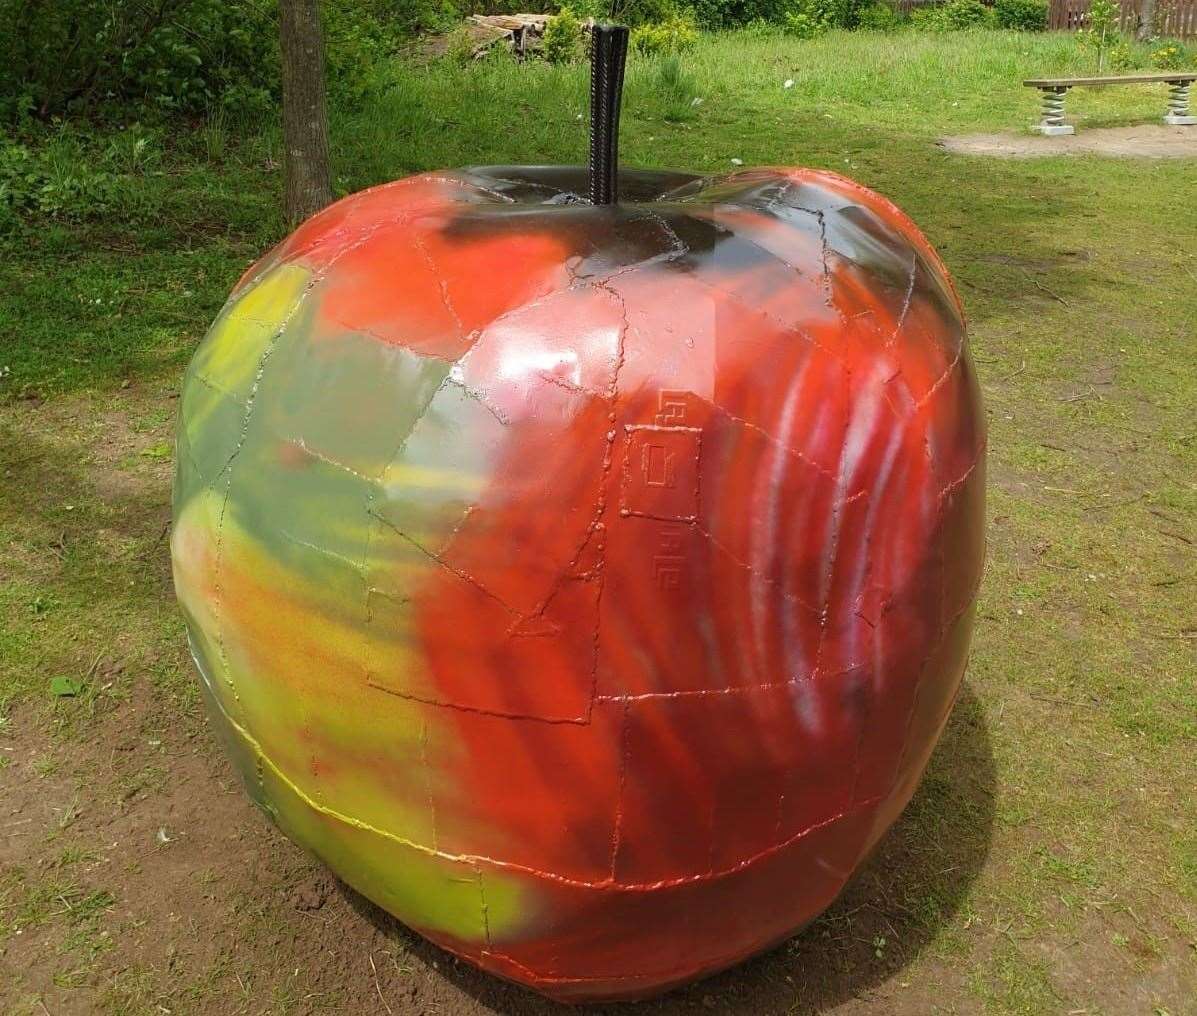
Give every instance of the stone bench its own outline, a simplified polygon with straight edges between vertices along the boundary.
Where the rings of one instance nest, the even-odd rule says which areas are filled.
[[[1194,125],[1197,119],[1189,113],[1189,93],[1191,85],[1197,78],[1197,72],[1163,72],[1121,76],[1030,79],[1024,81],[1022,85],[1039,89],[1042,97],[1041,121],[1033,128],[1044,135],[1070,135],[1075,133],[1075,127],[1064,123],[1064,101],[1068,90],[1073,87],[1098,87],[1127,84],[1164,83],[1170,85],[1170,95],[1164,121],[1168,125]]]

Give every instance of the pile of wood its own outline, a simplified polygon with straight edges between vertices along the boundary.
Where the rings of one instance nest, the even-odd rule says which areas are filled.
[[[470,35],[474,42],[472,53],[474,59],[482,58],[494,45],[506,45],[519,59],[541,48],[544,31],[549,15],[543,14],[474,15],[469,18],[471,25]]]

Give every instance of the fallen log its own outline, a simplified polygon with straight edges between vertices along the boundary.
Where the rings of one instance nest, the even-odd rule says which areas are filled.
[[[519,59],[540,48],[544,32],[549,16],[544,14],[512,14],[508,15],[472,15],[468,20],[486,32],[475,45],[472,54],[474,59],[479,59],[497,44],[506,44]]]

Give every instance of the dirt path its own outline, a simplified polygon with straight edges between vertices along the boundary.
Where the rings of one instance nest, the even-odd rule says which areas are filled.
[[[969,134],[942,138],[938,143],[944,149],[953,153],[1008,158],[1027,158],[1058,155],[1093,154],[1120,157],[1160,159],[1197,158],[1197,126],[1167,126],[1160,123],[1122,127],[1090,129],[1079,127],[1074,135],[1047,137],[1026,131]]]

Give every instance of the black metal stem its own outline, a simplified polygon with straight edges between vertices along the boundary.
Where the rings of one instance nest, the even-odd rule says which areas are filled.
[[[591,95],[589,185],[591,203],[597,205],[613,204],[616,200],[618,183],[618,138],[621,100],[629,32],[625,25],[595,24],[592,29],[591,64]]]

